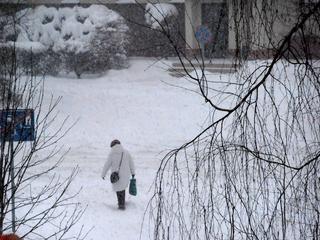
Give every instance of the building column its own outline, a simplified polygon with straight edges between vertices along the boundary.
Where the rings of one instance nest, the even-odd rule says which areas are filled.
[[[236,38],[235,29],[233,12],[233,8],[232,1],[230,0],[227,1],[228,11],[228,47],[228,51],[233,54],[236,48]]]
[[[201,0],[185,0],[185,32],[186,46],[187,54],[198,54],[200,51],[200,47],[198,42],[195,37],[195,32],[197,27],[199,27],[202,23],[201,16],[202,18]]]

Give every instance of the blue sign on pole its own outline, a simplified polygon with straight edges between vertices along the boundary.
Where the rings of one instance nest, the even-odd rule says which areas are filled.
[[[9,110],[0,110],[0,139],[6,141],[35,141],[34,118],[34,113],[33,109],[11,109]]]
[[[211,40],[212,42],[212,34],[210,30],[207,26],[203,25],[200,26],[196,29],[195,36],[199,43],[202,44],[206,44],[210,42]]]

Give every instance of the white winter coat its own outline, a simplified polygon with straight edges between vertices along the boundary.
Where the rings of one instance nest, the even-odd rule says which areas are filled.
[[[121,156],[123,152],[122,162],[120,167],[119,174],[120,180],[115,183],[112,184],[113,190],[116,191],[121,191],[126,189],[129,183],[130,176],[134,174],[135,174],[135,168],[134,163],[131,156],[128,151],[124,149],[121,145],[122,144],[117,144],[112,147],[102,171],[102,178],[106,178],[105,177],[107,173],[111,168],[111,170],[110,174],[115,171],[118,171],[121,159]],[[110,183],[110,179],[108,178],[108,179]]]

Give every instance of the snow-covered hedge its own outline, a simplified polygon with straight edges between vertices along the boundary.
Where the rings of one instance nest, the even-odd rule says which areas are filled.
[[[162,27],[160,26],[164,21],[174,17],[178,17],[178,11],[176,7],[172,4],[164,3],[159,3],[155,4],[147,3],[145,9],[145,18],[146,22],[151,28],[156,29]]]
[[[127,37],[127,32],[128,28],[123,18],[115,12],[102,5],[92,5],[86,8],[77,6],[70,8],[67,7],[59,8],[40,6],[33,9],[25,9],[17,14],[19,21],[19,33],[16,40],[16,46],[20,50],[22,61],[27,63],[31,50],[37,61],[41,61],[42,69],[47,70],[51,70],[50,73],[54,74],[64,70],[68,72],[74,71],[79,78],[82,73],[99,73],[111,68],[120,68],[129,66],[126,53]]]

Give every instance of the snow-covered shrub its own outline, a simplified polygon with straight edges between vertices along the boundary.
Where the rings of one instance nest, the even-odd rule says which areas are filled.
[[[17,36],[15,30],[13,26],[14,25],[12,16],[7,15],[4,13],[0,12],[0,42],[3,43],[6,41],[15,40]]]
[[[63,36],[53,45],[53,50],[64,56],[66,68],[67,71],[73,70],[79,77],[83,72],[90,73],[98,73],[111,68],[122,68],[128,66],[128,61],[126,53],[127,37],[127,32],[128,28],[124,21],[124,19],[114,12],[103,6],[93,5],[86,9],[83,8],[79,9],[76,18],[66,19],[67,23],[63,25],[61,31]],[[90,12],[94,12],[94,16],[89,15]]]
[[[39,6],[34,9],[26,9],[18,13],[21,18],[19,26],[19,33],[16,40],[18,44],[23,44],[27,46],[38,44],[43,47],[44,56],[37,51],[39,61],[45,61],[49,64],[37,64],[44,70],[51,70],[51,74],[57,73],[61,69],[68,72],[74,71],[79,78],[82,73],[94,73],[101,72],[114,67],[127,67],[128,61],[126,56],[127,32],[128,28],[123,18],[115,12],[102,5],[92,5],[86,8],[77,6],[70,8],[66,7],[57,9],[52,7]],[[30,57],[28,52],[24,52],[22,55],[22,62],[27,62]],[[118,59],[121,55],[121,61]],[[116,65],[113,61],[117,61]],[[31,47],[27,49],[30,51]]]
[[[178,11],[176,7],[173,4],[163,3],[154,4],[148,3],[145,8],[145,18],[146,22],[151,28],[155,29],[160,28],[160,25],[166,20],[177,17],[178,15]]]
[[[94,56],[98,55],[104,52],[107,54],[102,54],[100,58],[95,57],[92,59],[95,63],[96,67],[101,68],[106,62],[108,66],[113,69],[120,69],[124,67],[128,67],[128,63],[127,56],[126,47],[128,43],[128,37],[127,33],[128,28],[124,25],[122,25],[115,23],[114,25],[110,25],[106,28],[107,27],[100,28],[97,32],[96,37],[92,40],[91,45],[91,51]],[[105,52],[104,49],[108,49],[108,52]]]
[[[61,61],[61,57],[56,53],[51,50],[53,49],[48,49],[40,51],[35,51],[34,48],[24,48],[18,47],[17,50],[17,58],[19,62],[19,65],[26,70],[30,71],[30,69],[33,71],[33,75],[43,74],[56,75],[59,73],[62,67],[60,63]]]
[[[152,42],[154,46],[157,46],[157,51],[163,47],[168,51],[162,52],[160,56],[167,57],[171,55],[175,52],[174,46],[177,47],[184,46],[185,44],[184,40],[180,38],[181,32],[179,26],[179,20],[178,18],[179,12],[175,5],[166,3],[162,3],[154,4],[148,3],[145,7],[145,12],[144,16],[145,18],[146,24],[150,26],[149,28],[152,32],[153,37]]]

